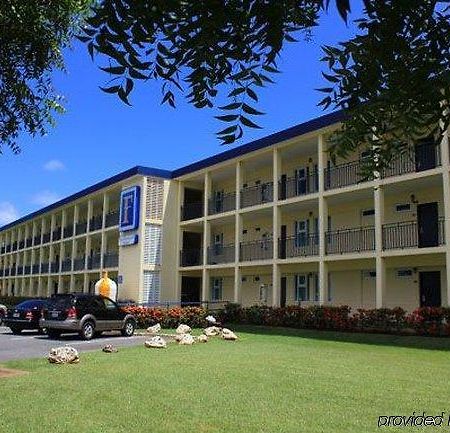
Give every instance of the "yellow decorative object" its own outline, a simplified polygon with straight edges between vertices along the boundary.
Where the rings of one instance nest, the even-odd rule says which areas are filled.
[[[109,298],[115,301],[117,297],[117,285],[114,281],[109,278],[108,279],[108,274],[105,270],[102,274],[102,278],[95,284],[95,291],[96,293]]]

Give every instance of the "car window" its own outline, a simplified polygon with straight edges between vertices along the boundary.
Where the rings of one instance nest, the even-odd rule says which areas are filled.
[[[103,298],[103,301],[106,308],[110,310],[115,309],[117,309],[117,305],[111,300],[108,298]]]
[[[29,310],[42,308],[46,302],[38,300],[36,301],[25,301],[21,303],[16,306],[17,309],[27,309]]]
[[[56,297],[52,297],[48,303],[48,308],[51,309],[65,309],[71,307],[73,304],[74,298],[71,296],[54,296]]]
[[[105,309],[105,305],[102,299],[98,297],[96,297],[92,299],[91,305],[93,309]]]

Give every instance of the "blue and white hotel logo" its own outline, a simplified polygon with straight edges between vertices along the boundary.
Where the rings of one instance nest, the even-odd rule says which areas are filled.
[[[140,186],[135,186],[128,188],[121,191],[120,200],[120,218],[119,229],[121,232],[133,230],[137,229],[139,226],[140,196]]]

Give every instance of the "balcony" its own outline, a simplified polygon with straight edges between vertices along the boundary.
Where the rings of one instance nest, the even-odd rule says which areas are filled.
[[[72,269],[72,260],[70,258],[62,260],[61,267],[61,271],[64,272],[70,272]]]
[[[324,170],[325,190],[329,190],[337,188],[340,188],[351,185],[355,185],[359,183],[369,180],[361,174],[362,167],[360,161],[351,162],[342,164],[327,168]]]
[[[18,244],[16,240],[14,243],[13,241],[12,247],[12,251],[16,251],[18,246]]]
[[[369,227],[363,227],[330,231],[326,232],[326,254],[339,254],[360,252],[373,251],[375,248],[375,228],[371,226]]]
[[[5,247],[6,249],[6,253],[12,252],[11,251],[11,245],[10,244]]]
[[[24,268],[22,267],[24,266],[18,266],[17,269],[17,275],[23,275]]]
[[[74,271],[78,271],[86,269],[85,268],[85,258],[83,255],[82,257],[78,257],[74,259],[73,266]]]
[[[240,245],[240,261],[251,261],[273,259],[273,239],[264,239],[260,240],[242,243]]]
[[[251,187],[247,187],[242,189],[240,199],[241,203],[241,208],[273,202],[273,182],[268,182]]]
[[[65,238],[69,238],[73,236],[74,231],[73,224],[72,224],[64,227],[63,232],[63,237]]]
[[[61,227],[57,227],[53,232],[52,235],[52,239],[53,241],[57,241],[61,239]]]
[[[182,250],[180,253],[180,265],[183,267],[197,266],[202,265],[203,261],[203,253],[201,248],[197,248],[199,249],[192,249]]]
[[[10,274],[11,276],[15,276],[16,274],[16,267],[14,264],[10,269]]]
[[[27,275],[31,274],[31,265],[25,265],[24,268],[24,274]]]
[[[98,215],[92,217],[89,222],[89,231],[94,231],[102,229],[103,222],[103,218],[102,215]]]
[[[184,204],[181,208],[181,217],[183,221],[199,218],[203,217],[203,203],[201,202],[196,202],[192,203],[188,203]]]
[[[106,268],[113,268],[118,267],[118,262],[119,256],[117,252],[109,252],[104,254],[103,259],[103,267]]]
[[[387,224],[383,225],[383,249],[386,250],[396,249],[417,248],[433,247],[443,245],[445,244],[445,240],[444,219],[440,218],[437,222],[437,227],[433,230],[420,230],[417,221],[411,221]]]
[[[5,254],[6,250],[6,247],[2,246],[4,247],[1,247],[0,252],[1,254]]]
[[[40,264],[40,273],[42,274],[49,273],[49,263],[47,262]]]
[[[282,200],[294,197],[315,193],[318,191],[318,173],[314,173],[304,177],[292,177],[288,178],[283,176],[282,177],[279,182],[279,199]]]
[[[217,264],[235,262],[235,246],[233,243],[228,245],[213,245],[209,247],[207,252],[208,258],[208,264],[212,265]]]
[[[208,200],[208,214],[211,215],[232,211],[236,209],[236,195],[235,191],[230,193],[222,194],[218,194],[214,197]]]
[[[89,270],[95,269],[99,269],[101,265],[101,255],[99,252],[88,257],[88,261],[87,266]]]
[[[414,149],[408,148],[406,152],[402,153],[392,161],[388,167],[383,170],[382,177],[384,178],[401,175],[409,173],[419,172],[435,168],[441,165],[441,160],[440,147],[433,142],[418,144]]]
[[[34,246],[37,246],[41,244],[41,235],[39,234],[40,235],[36,235],[34,238]]]
[[[4,275],[4,269],[0,269],[0,277],[3,277]]]
[[[50,242],[50,240],[51,234],[49,233],[45,233],[44,235],[43,233],[42,239],[42,243],[44,244]]]
[[[105,222],[105,227],[109,227],[116,226],[119,224],[119,211],[117,210],[113,210],[115,211],[111,211],[106,215]]]
[[[40,266],[39,264],[36,264],[32,265],[32,274],[39,274]]]
[[[77,235],[85,234],[87,230],[87,222],[85,221],[81,222],[79,222],[76,224],[75,233]]]
[[[288,237],[285,239],[279,239],[279,258],[281,259],[299,257],[313,256],[318,255],[319,251],[319,235],[316,233],[306,235],[300,235]]]
[[[26,249],[27,248],[32,247],[33,242],[33,238],[29,237],[31,238],[27,238],[25,242]]]
[[[53,273],[59,273],[60,268],[60,264],[58,260],[57,262],[54,262],[50,263],[50,272]]]
[[[21,240],[20,242],[19,240],[18,248],[19,250],[24,249],[25,245],[25,240]]]
[[[4,273],[4,274],[7,278],[10,274],[10,270],[9,268],[5,268]]]

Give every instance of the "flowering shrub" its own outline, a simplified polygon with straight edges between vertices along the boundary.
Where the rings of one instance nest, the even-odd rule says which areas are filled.
[[[128,306],[123,308],[129,313],[135,315],[139,327],[144,328],[160,323],[162,327],[169,328],[176,328],[181,323],[186,324],[192,327],[201,327],[205,326],[205,318],[208,314],[206,309],[198,307],[176,307],[168,308],[150,307]]]
[[[450,335],[450,308],[436,307],[422,307],[412,312],[407,318],[407,322],[410,327],[415,330],[418,335],[430,335],[434,336],[439,335]]]
[[[374,332],[397,333],[402,331],[406,325],[406,311],[399,307],[392,309],[385,308],[375,309],[358,309],[353,317],[356,328],[357,327],[361,330],[368,332],[374,331]]]

